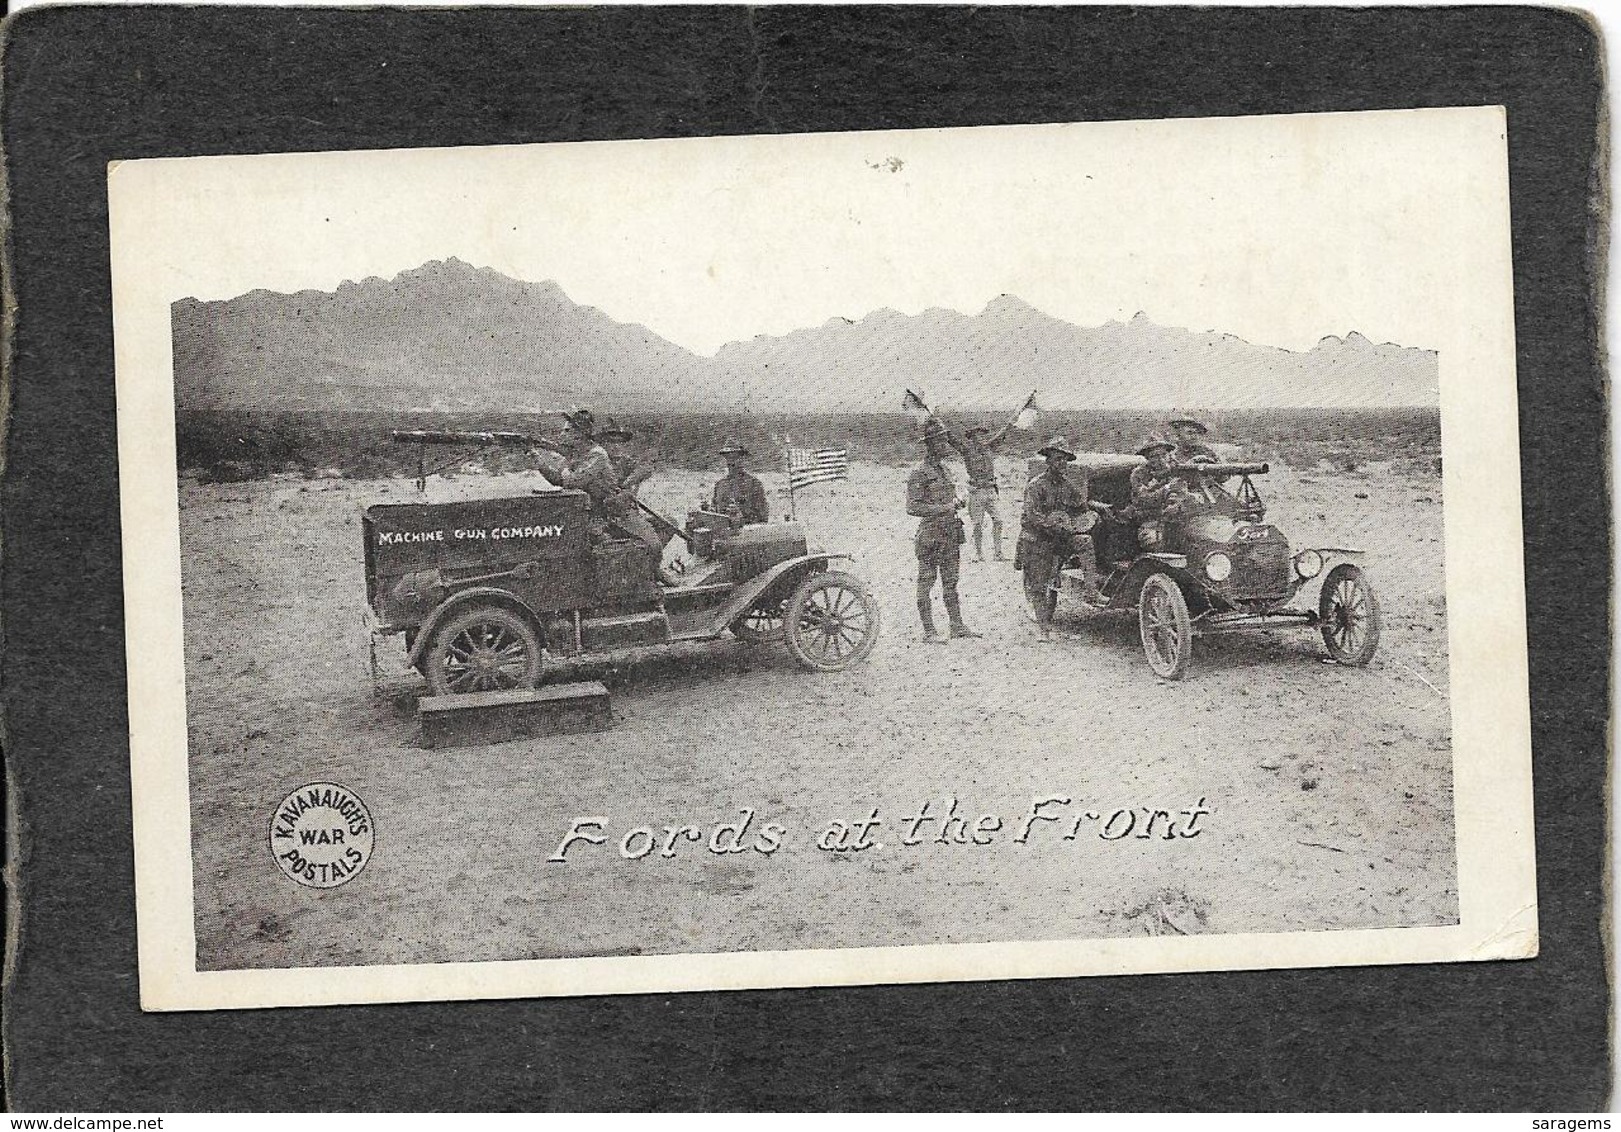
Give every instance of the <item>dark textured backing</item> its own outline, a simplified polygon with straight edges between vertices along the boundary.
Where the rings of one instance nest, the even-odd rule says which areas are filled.
[[[1597,161],[1602,95],[1596,33],[1570,13],[1522,9],[745,9],[342,11],[69,8],[31,10],[10,24],[3,57],[4,143],[11,198],[10,276],[16,304],[3,517],[5,751],[21,815],[19,951],[3,1012],[12,1108],[30,1110],[579,1108],[1592,1109],[1604,1103],[1609,1075],[1600,875],[1605,844],[1608,528],[1597,276],[1604,215]],[[137,1000],[105,167],[111,158],[1339,110],[1504,103],[1509,113],[1542,949],[1535,962],[145,1016]]]

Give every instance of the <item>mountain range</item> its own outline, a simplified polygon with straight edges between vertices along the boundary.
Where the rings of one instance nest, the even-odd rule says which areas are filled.
[[[1012,295],[996,296],[976,315],[935,307],[910,316],[887,308],[790,332],[727,343],[712,357],[696,354],[637,324],[620,323],[596,308],[575,303],[555,281],[525,282],[451,258],[381,278],[288,294],[257,290],[223,301],[178,300],[171,309],[177,406],[192,409],[538,411],[581,402],[610,413],[693,410],[781,412],[880,411],[899,408],[904,389],[921,390],[932,403],[965,409],[1015,406],[1034,388],[1047,409],[1436,406],[1439,364],[1433,351],[1372,342],[1357,332],[1325,338],[1307,352],[1254,344],[1232,335],[1162,326],[1144,314],[1085,328],[1044,313]]]

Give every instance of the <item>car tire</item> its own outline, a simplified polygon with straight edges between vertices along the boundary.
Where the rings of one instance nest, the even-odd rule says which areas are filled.
[[[543,668],[542,642],[538,633],[525,617],[500,605],[474,605],[449,617],[435,629],[421,660],[431,695],[438,696],[532,688],[539,684]]]
[[[876,645],[880,629],[879,611],[866,586],[851,574],[832,571],[813,574],[803,581],[786,603],[784,621],[784,639],[789,654],[802,668],[822,672],[839,671],[867,657]]]
[[[1194,634],[1186,601],[1179,585],[1166,573],[1153,573],[1144,580],[1138,603],[1140,634],[1147,662],[1156,675],[1167,680],[1180,679],[1185,675],[1191,663]]]
[[[1382,619],[1377,599],[1362,570],[1353,564],[1342,563],[1331,570],[1324,580],[1319,597],[1319,628],[1330,657],[1339,664],[1361,667],[1369,664],[1378,647]]]

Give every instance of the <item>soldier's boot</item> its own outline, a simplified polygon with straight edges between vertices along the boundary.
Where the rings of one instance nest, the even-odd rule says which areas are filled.
[[[973,531],[973,536],[975,559],[977,561],[983,561],[982,542],[983,544],[983,526],[975,524]]]
[[[1001,520],[994,520],[992,524],[992,536],[995,560],[1000,561],[1004,560],[1004,556],[1002,548],[1002,536],[1003,530]]]
[[[962,617],[958,595],[953,591],[948,590],[943,596],[950,622],[950,628],[949,635],[951,639],[975,639],[984,635],[967,627]]]
[[[932,600],[929,592],[920,589],[917,599],[917,606],[921,622],[923,639],[931,643],[943,643],[944,639],[937,636],[932,613]]]
[[[1099,573],[1096,560],[1095,545],[1090,537],[1084,536],[1074,542],[1075,557],[1083,573],[1082,584],[1082,600],[1092,605],[1103,605],[1103,598],[1098,585]]]

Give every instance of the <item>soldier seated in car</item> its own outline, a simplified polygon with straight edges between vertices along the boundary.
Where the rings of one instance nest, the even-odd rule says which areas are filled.
[[[640,460],[628,446],[635,436],[629,429],[621,427],[610,416],[607,428],[597,433],[597,439],[607,450],[610,462],[622,488],[633,496],[639,495],[640,488],[652,474],[652,468]]]
[[[718,513],[728,515],[736,526],[765,523],[769,520],[769,510],[765,490],[760,480],[745,470],[743,462],[749,455],[749,451],[736,439],[726,441],[719,451],[727,463],[727,474],[716,483],[712,495],[713,508]]]
[[[1183,466],[1204,463],[1221,463],[1220,458],[1216,451],[1205,442],[1210,430],[1204,423],[1192,418],[1184,417],[1170,420],[1168,425],[1175,437],[1176,446],[1172,456],[1173,463]],[[1220,495],[1227,495],[1225,485],[1229,477],[1205,477],[1189,477],[1189,486],[1196,490],[1207,485]]]
[[[1178,515],[1190,500],[1190,494],[1182,474],[1174,470],[1173,457],[1177,445],[1161,436],[1153,435],[1136,452],[1145,457],[1148,463],[1132,470],[1130,477],[1132,515],[1139,524],[1139,542],[1147,549],[1157,544],[1161,536],[1161,520]]]
[[[564,414],[565,424],[558,441],[556,454],[543,449],[536,455],[547,477],[559,486],[584,490],[590,501],[590,523],[593,542],[602,542],[611,537],[628,537],[641,542],[652,551],[657,563],[669,537],[658,531],[637,506],[633,495],[624,489],[606,450],[596,440],[594,418],[589,409],[577,409]]]
[[[1098,519],[1090,508],[1084,479],[1077,485],[1068,468],[1076,456],[1063,436],[1055,436],[1038,453],[1046,459],[1046,470],[1028,483],[1021,522],[1019,557],[1022,568],[1025,593],[1037,621],[1041,642],[1052,641],[1051,624],[1061,572],[1066,562],[1076,561],[1083,572],[1083,597],[1089,601],[1099,601],[1095,547],[1089,532]]]

